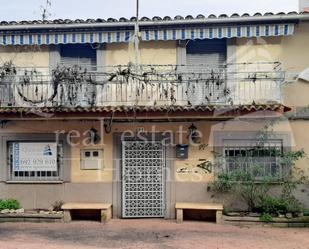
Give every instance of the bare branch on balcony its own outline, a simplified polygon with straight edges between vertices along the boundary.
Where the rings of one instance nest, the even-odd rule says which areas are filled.
[[[272,63],[262,64],[245,63],[218,67],[202,65],[190,66],[156,65],[158,66],[146,65],[141,66],[141,70],[137,71],[132,65],[112,67],[108,67],[103,70],[90,71],[80,66],[59,66],[53,70],[51,74],[43,73],[49,70],[39,68],[25,69],[15,67],[12,63],[6,63],[0,69],[0,93],[1,105],[23,105],[27,103],[32,105],[65,106],[75,107],[82,104],[88,106],[143,105],[205,105],[222,103],[231,104],[239,102],[238,98],[249,98],[252,94],[252,88],[255,92],[250,102],[259,101],[268,90],[280,91],[280,85],[284,80],[284,73]],[[16,99],[15,91],[21,100]],[[248,85],[251,81],[253,86]],[[271,99],[274,94],[270,94]]]

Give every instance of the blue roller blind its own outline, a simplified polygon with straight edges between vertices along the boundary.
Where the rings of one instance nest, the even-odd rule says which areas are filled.
[[[93,49],[90,45],[86,44],[68,44],[66,45],[61,45],[60,50],[61,60],[61,64],[69,66],[79,65],[90,70],[94,70],[97,64],[97,58],[96,49]]]
[[[187,65],[208,65],[215,68],[226,63],[227,46],[226,41],[225,39],[214,39],[212,40],[202,40],[190,41],[187,45]]]
[[[204,77],[210,77],[210,72],[215,72],[219,76],[223,78],[225,69],[227,49],[226,39],[213,39],[211,40],[203,40],[189,41],[186,48],[187,50],[186,60],[187,62],[187,69],[188,73],[199,74],[204,73]],[[209,99],[213,103],[220,103],[225,101],[224,92],[224,87],[215,87],[212,92],[212,94],[210,97],[209,91],[209,87],[205,84],[196,83],[195,81],[192,81],[188,90],[189,95],[188,98],[191,104],[196,105],[200,105],[207,104]],[[207,96],[208,100],[204,97]]]
[[[203,54],[218,53],[226,55],[227,48],[227,44],[226,39],[209,39],[207,40],[193,40],[188,42],[187,47],[187,54]]]

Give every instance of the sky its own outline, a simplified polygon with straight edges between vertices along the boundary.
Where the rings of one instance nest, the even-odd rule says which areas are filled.
[[[157,16],[162,16],[191,15],[195,16],[199,14],[207,15],[212,14],[220,14],[247,13],[252,14],[258,12],[264,13],[267,12],[285,12],[298,10],[298,0],[140,0],[140,16],[146,16],[150,17]],[[129,18],[135,15],[135,6],[136,0],[48,0],[52,3],[49,9],[49,15],[48,19],[55,19],[59,18],[64,19],[70,19],[105,18],[112,17],[116,18],[123,17]],[[42,7],[46,5],[46,0],[0,0],[0,20],[12,21],[41,19]]]

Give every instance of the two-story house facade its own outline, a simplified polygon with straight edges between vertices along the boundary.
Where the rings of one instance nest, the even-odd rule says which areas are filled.
[[[290,13],[220,16],[155,17],[151,19],[145,17],[139,20],[138,47],[135,34],[136,20],[117,19],[0,22],[0,135],[1,141],[0,198],[17,198],[26,209],[47,209],[56,201],[73,202],[107,202],[113,204],[113,217],[158,217],[173,218],[175,214],[174,205],[178,201],[213,202],[212,194],[207,191],[207,186],[215,177],[215,168],[206,172],[198,167],[201,163],[215,160],[213,150],[229,157],[246,150],[254,144],[256,134],[268,123],[275,120],[274,129],[276,137],[269,140],[268,146],[283,149],[303,149],[309,153],[309,135],[305,132],[309,125],[306,114],[308,83],[296,77],[308,67],[309,17],[308,13]],[[261,163],[265,174],[277,175],[282,171],[275,162],[276,158],[269,157],[267,161]],[[299,191],[298,197],[305,205],[309,205],[307,192]],[[227,158],[225,167],[231,171],[240,166],[229,164]],[[307,160],[297,163],[300,168],[308,170]]]

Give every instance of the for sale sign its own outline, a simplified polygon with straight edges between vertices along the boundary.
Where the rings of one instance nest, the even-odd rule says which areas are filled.
[[[14,142],[13,145],[13,170],[16,171],[57,171],[57,143],[45,143],[37,142],[39,143],[18,142]]]

